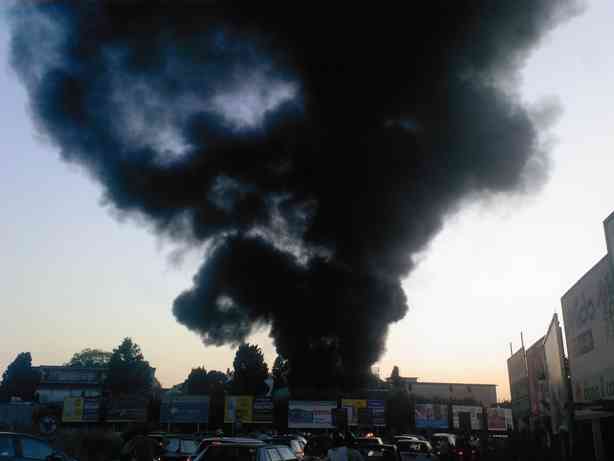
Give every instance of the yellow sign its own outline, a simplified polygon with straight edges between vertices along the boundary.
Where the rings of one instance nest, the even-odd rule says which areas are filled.
[[[367,408],[367,399],[342,399],[341,406],[347,409],[348,417],[348,424],[353,426],[358,425],[358,410],[362,408]]]
[[[83,418],[84,399],[80,397],[66,397],[64,401],[62,420],[64,422],[81,422]]]
[[[225,400],[225,410],[224,423],[231,423],[239,422],[243,423],[252,423],[253,401],[253,396],[227,396]]]

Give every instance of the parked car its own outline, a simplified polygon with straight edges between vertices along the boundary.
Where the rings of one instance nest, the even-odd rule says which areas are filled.
[[[265,445],[264,441],[258,439],[241,437],[209,437],[202,440],[194,454],[189,457],[188,461],[194,460],[210,446],[214,445],[241,444],[252,445],[256,444],[261,445]]]
[[[425,437],[421,435],[413,434],[405,434],[401,435],[395,436],[395,439],[410,439],[417,440],[428,441],[429,440]]]
[[[396,446],[388,444],[376,444],[357,446],[356,448],[362,455],[365,461],[402,461],[398,452]]]
[[[442,460],[467,461],[477,461],[479,454],[478,450],[470,445],[467,439],[448,433],[437,433],[432,435],[432,440],[435,452]]]
[[[165,437],[163,443],[163,450],[159,458],[160,461],[187,461],[196,454],[199,447],[199,442],[193,438],[187,437],[183,437],[174,435]]]
[[[420,440],[416,441],[412,440],[401,440],[396,443],[402,461],[426,461],[428,460],[433,461],[439,458],[433,454],[433,448],[429,442]]]
[[[306,444],[303,442],[304,438],[291,435],[285,436],[275,436],[268,439],[268,443],[279,445],[283,445],[287,446],[292,450],[296,457],[299,461],[303,459],[305,455],[304,451]]]
[[[284,445],[269,445],[261,443],[225,443],[211,445],[196,457],[194,461],[298,461],[290,448]]]
[[[311,437],[310,437],[304,449],[305,458],[314,459],[322,459],[326,457],[329,449],[333,446],[331,437],[327,435],[316,435]]]
[[[354,440],[354,444],[357,446],[371,445],[375,444],[379,445],[383,445],[383,442],[381,438],[377,437],[359,437]]]
[[[0,460],[5,461],[77,461],[59,450],[54,449],[47,441],[25,434],[9,432],[0,432]]]

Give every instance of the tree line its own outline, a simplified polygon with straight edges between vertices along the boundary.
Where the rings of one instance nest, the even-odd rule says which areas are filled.
[[[111,352],[93,348],[87,348],[75,353],[64,366],[78,368],[97,368],[106,370],[103,384],[104,390],[114,396],[137,394],[151,394],[155,388],[160,388],[149,363],[145,358],[139,346],[130,338],[126,338]],[[183,382],[172,388],[181,394],[211,394],[228,392],[238,394],[260,395],[269,391],[266,381],[270,374],[261,349],[255,344],[243,343],[237,349],[233,362],[233,367],[225,372],[217,370],[208,370],[203,366],[194,367]],[[36,368],[32,366],[32,357],[30,352],[20,352],[4,371],[0,385],[0,402],[16,398],[26,401],[36,400],[36,391],[40,383],[41,377]],[[271,373],[275,380],[277,386],[286,386],[287,360],[277,356]]]

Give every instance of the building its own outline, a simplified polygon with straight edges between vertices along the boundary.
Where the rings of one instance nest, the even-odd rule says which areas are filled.
[[[32,367],[40,372],[40,383],[37,390],[38,401],[44,404],[63,404],[65,397],[98,397],[102,396],[103,384],[106,377],[106,369],[102,368],[84,368],[61,366],[38,366],[40,367]]]
[[[428,382],[422,382],[416,377],[401,378],[402,383],[413,398],[417,400],[431,401],[472,402],[482,406],[489,407],[497,403],[496,384],[458,383]]]

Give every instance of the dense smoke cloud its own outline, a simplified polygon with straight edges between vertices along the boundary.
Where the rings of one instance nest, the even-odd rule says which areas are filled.
[[[294,382],[341,378],[352,383],[383,353],[388,326],[404,316],[408,307],[400,282],[412,269],[412,257],[441,229],[443,217],[463,199],[482,194],[531,190],[545,178],[549,158],[542,142],[539,121],[517,96],[518,73],[531,47],[551,28],[578,11],[572,0],[456,1],[415,2],[410,8],[352,4],[283,3],[203,1],[123,1],[19,2],[11,14],[13,64],[28,90],[32,113],[42,133],[58,146],[64,159],[81,165],[103,186],[105,201],[117,211],[144,218],[157,233],[209,249],[192,287],[177,297],[172,309],[177,319],[211,344],[241,343],[258,325],[270,325],[277,350],[292,361]]]

